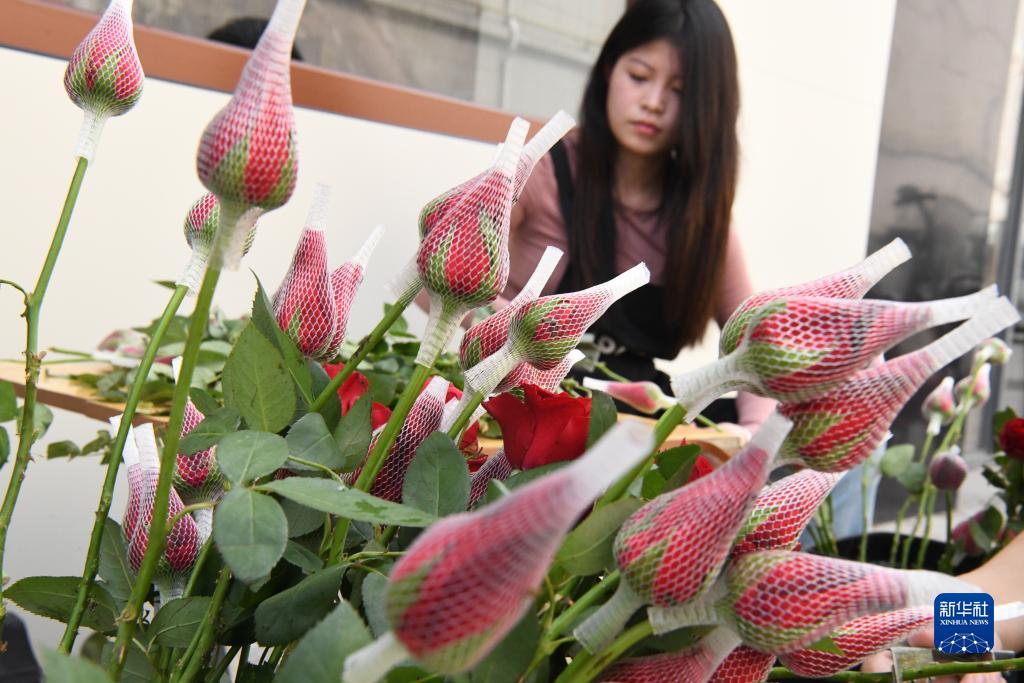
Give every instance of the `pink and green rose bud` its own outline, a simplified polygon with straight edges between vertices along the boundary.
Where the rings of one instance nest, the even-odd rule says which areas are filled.
[[[176,464],[174,476],[174,487],[182,502],[187,505],[206,502],[215,502],[221,498],[224,492],[224,477],[215,458],[216,446],[190,454],[181,452],[176,455]],[[193,430],[204,418],[203,414],[197,409],[192,400],[188,398],[183,416],[181,435],[182,439]],[[194,511],[193,516],[196,522],[201,545],[208,539],[212,531],[212,509],[202,509]],[[172,363],[176,379],[180,372],[180,358],[176,358]]]
[[[159,472],[159,461],[152,424],[130,428],[123,454],[129,485],[128,501],[122,524],[128,562],[134,572],[138,572],[149,543],[149,533],[153,518],[153,508]],[[201,544],[196,523],[190,515],[184,515],[168,532],[166,545],[155,570],[154,579],[164,602],[180,596],[190,571],[195,563]],[[176,492],[171,489],[167,517],[168,524],[183,508],[183,504]],[[110,418],[111,425],[116,429],[121,417]]]
[[[805,401],[826,393],[872,362],[877,355],[915,333],[933,326],[965,319],[975,314],[980,307],[995,297],[995,288],[991,287],[972,295],[946,300],[916,303],[807,297],[778,299],[756,308],[743,340],[735,350],[712,364],[673,378],[673,392],[687,410],[687,419],[693,419],[706,405],[726,391],[741,389],[786,402]]]
[[[730,556],[734,558],[750,552],[762,550],[794,550],[798,540],[814,513],[845,473],[825,473],[806,469],[781,479],[759,493],[747,518],[737,535]]]
[[[990,363],[984,363],[977,371],[957,382],[955,386],[955,393],[958,403],[962,404],[969,400],[972,408],[984,405],[990,396],[991,392],[990,379],[991,367]]]
[[[612,397],[645,414],[653,414],[677,404],[674,399],[664,394],[657,384],[649,381],[639,382],[619,382],[602,380],[586,376],[583,383],[585,387],[605,392]]]
[[[1003,365],[1008,362],[1013,352],[1009,345],[1001,339],[997,337],[993,337],[980,344],[973,358],[973,367],[976,368],[982,364],[988,362],[997,365]]]
[[[717,682],[721,680],[716,674],[720,666],[741,642],[737,635],[722,627],[715,629],[697,643],[679,652],[627,659],[617,663],[603,673],[600,680],[612,683],[663,683],[667,681],[676,681],[688,683],[703,683],[713,680]],[[749,678],[742,679],[748,683],[757,679]]]
[[[723,327],[720,342],[721,355],[727,355],[736,349],[743,338],[747,327],[756,314],[757,309],[777,299],[805,296],[850,299],[859,299],[890,271],[910,258],[910,252],[903,240],[897,238],[859,263],[845,270],[802,284],[754,294],[740,304]]]
[[[981,339],[1017,321],[1020,315],[1004,297],[986,304],[967,322],[923,348],[858,372],[837,387],[824,394],[806,401],[783,403],[779,411],[794,421],[794,428],[780,451],[781,458],[821,471],[840,471],[849,469],[864,461],[884,440],[891,424],[903,407],[932,374],[967,352]]]
[[[953,446],[950,450],[935,455],[929,467],[929,476],[936,488],[943,491],[955,491],[960,487],[967,475],[967,463],[960,453],[959,447]]]
[[[853,620],[834,631],[828,636],[835,647],[802,649],[781,656],[781,663],[795,673],[801,676],[816,678],[828,677],[849,669],[871,655],[889,648],[932,621],[934,606],[922,606],[863,616]]]
[[[424,531],[391,570],[385,600],[387,616],[393,631],[347,658],[343,679],[349,683],[364,683],[377,680],[393,665],[408,657],[437,673],[456,673],[469,670],[495,647],[531,605],[565,536],[591,503],[609,485],[642,460],[653,445],[651,429],[638,423],[618,424],[582,457],[565,467],[522,486],[500,500],[471,512],[445,517]]]
[[[952,377],[945,377],[925,399],[922,405],[922,414],[928,420],[927,433],[934,436],[938,434],[942,426],[950,424],[955,416],[957,407],[954,395],[954,381]]]
[[[187,243],[192,250],[192,255],[181,279],[176,283],[188,287],[190,295],[196,296],[206,268],[211,256],[220,218],[220,203],[216,196],[210,193],[206,193],[192,205],[187,214],[184,223],[184,232]],[[239,230],[246,230],[247,237],[243,247],[243,255],[247,253],[251,247],[255,236],[256,221],[264,210],[255,207],[248,210],[239,220]]]
[[[238,267],[248,232],[237,227],[237,220],[247,208],[258,207],[267,211],[280,207],[290,198],[296,183],[298,162],[290,80],[290,54],[305,0],[279,0],[264,32],[246,64],[232,99],[205,128],[196,158],[198,175],[205,187],[219,198],[222,212],[218,240],[220,251],[214,250],[217,263],[233,269]]]
[[[419,447],[428,436],[438,430],[444,413],[446,396],[449,384],[447,380],[436,376],[431,378],[426,387],[419,395],[413,405],[399,433],[375,479],[370,494],[396,503],[401,501],[403,485],[408,468]],[[372,452],[383,427],[376,432],[371,442],[367,453]],[[350,475],[350,481],[355,482],[362,471],[362,466]]]
[[[710,680],[716,683],[759,683],[766,681],[775,661],[775,655],[763,653],[746,646],[742,645],[732,651],[714,672]]]
[[[290,268],[274,296],[273,311],[278,324],[306,357],[323,362],[331,361],[336,357],[343,341],[352,302],[362,280],[366,264],[381,236],[381,227],[374,231],[355,257],[332,272],[328,270],[328,254],[325,230],[330,188],[318,184],[313,202],[295,250]]]
[[[932,606],[935,596],[943,592],[979,592],[976,587],[950,575],[921,570],[899,570],[834,558],[789,551],[759,551],[742,555],[731,563],[724,578],[706,600],[676,608],[649,608],[648,616],[655,633],[663,633],[690,625],[716,623],[723,624],[736,631],[747,645],[763,652],[779,655],[810,648],[836,628],[861,616],[904,608]]]
[[[111,0],[100,20],[73,52],[64,75],[64,86],[72,101],[86,113],[75,154],[91,162],[104,124],[109,117],[124,114],[134,106],[141,96],[144,80],[142,67],[133,39],[132,0]]]
[[[614,596],[573,632],[578,641],[591,652],[598,652],[618,634],[634,612],[643,604],[670,607],[686,604],[698,598],[710,588],[723,568],[734,539],[769,474],[774,454],[790,427],[789,421],[774,412],[747,446],[723,466],[687,485],[659,496],[638,510],[624,522],[614,541],[613,553],[621,573],[621,580]]]

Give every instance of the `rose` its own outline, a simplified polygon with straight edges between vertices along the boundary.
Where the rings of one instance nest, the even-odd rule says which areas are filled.
[[[341,404],[341,412],[344,416],[351,408],[366,392],[369,388],[369,380],[361,373],[355,370],[338,389],[338,393]],[[371,413],[371,427],[375,430],[386,423],[391,414],[391,410],[381,403],[373,402]],[[335,377],[345,366],[341,363],[322,365],[329,378]]]
[[[1007,456],[1013,459],[1024,462],[1024,418],[1016,417],[1007,421],[1001,429],[998,437],[1000,446]]]
[[[967,463],[960,454],[960,449],[954,446],[951,450],[937,454],[933,459],[929,469],[929,474],[932,482],[938,490],[949,491],[955,491],[960,487],[967,475]]]
[[[522,385],[523,400],[510,393],[501,394],[485,402],[484,407],[498,422],[502,429],[506,457],[515,469],[525,470],[556,462],[575,459],[584,451],[589,430],[591,403],[590,398],[575,398],[567,394],[550,392],[533,385]]]

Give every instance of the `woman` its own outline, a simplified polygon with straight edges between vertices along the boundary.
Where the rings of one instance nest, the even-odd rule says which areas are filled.
[[[668,390],[668,377],[654,368],[653,358],[673,359],[683,347],[698,343],[712,317],[721,325],[752,290],[740,246],[729,225],[739,163],[736,124],[739,105],[736,60],[729,26],[713,0],[641,0],[631,5],[609,35],[592,70],[581,107],[580,126],[538,164],[512,213],[510,245],[512,268],[506,297],[512,297],[525,283],[546,245],[558,246],[568,255],[555,271],[544,293],[573,291],[597,284],[644,260],[651,271],[651,283],[617,302],[592,329],[605,364],[633,380],[654,380]],[[738,400],[740,425],[755,429],[771,411],[774,402],[742,393]],[[737,422],[735,411],[711,411],[709,418]]]

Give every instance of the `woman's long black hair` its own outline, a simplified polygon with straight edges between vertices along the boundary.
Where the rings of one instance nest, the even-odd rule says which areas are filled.
[[[728,23],[713,0],[639,0],[630,6],[611,32],[591,72],[581,106],[579,148],[570,239],[575,286],[583,289],[615,274],[615,228],[601,218],[611,214],[617,143],[609,126],[606,107],[611,71],[623,53],[657,39],[666,39],[675,46],[680,57],[682,87],[677,145],[665,169],[659,214],[669,229],[663,285],[666,289],[664,317],[670,332],[670,340],[677,349],[698,342],[714,313],[717,291],[726,251],[732,206],[737,180],[738,152],[736,125],[740,103],[735,52]]]

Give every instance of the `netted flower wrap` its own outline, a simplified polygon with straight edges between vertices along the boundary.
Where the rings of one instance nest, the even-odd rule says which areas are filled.
[[[871,655],[890,647],[932,621],[935,607],[929,605],[863,616],[849,622],[829,634],[832,642],[843,654],[838,653],[831,649],[802,649],[780,656],[782,664],[799,675],[817,678],[830,676],[850,668]]]
[[[739,634],[745,644],[760,651],[777,655],[808,648],[839,626],[863,615],[905,608],[932,605],[935,596],[943,592],[979,592],[976,587],[949,575],[923,570],[902,570],[804,553],[778,550],[750,552],[733,560],[724,575],[703,600],[673,608],[649,607],[647,616],[656,634],[688,626],[718,624],[727,626]]]
[[[156,442],[152,425],[147,423],[137,427],[130,427],[122,456],[125,464],[129,487],[128,500],[122,523],[128,562],[134,572],[138,572],[149,543],[149,533],[153,518],[153,508],[160,468]],[[166,545],[157,563],[153,576],[163,602],[180,597],[201,545],[195,521],[187,513],[168,531]],[[167,515],[167,523],[184,508],[183,503],[173,488],[170,493]],[[118,430],[121,415],[109,419],[114,430]]]
[[[760,683],[766,681],[776,659],[774,655],[760,652],[744,645],[740,645],[732,651],[713,673],[710,680],[716,683]]]
[[[561,384],[575,364],[583,360],[587,356],[581,351],[574,349],[556,365],[549,369],[543,370],[537,368],[528,362],[523,362],[516,366],[495,388],[494,393],[502,393],[529,384],[551,391],[558,391]]]
[[[344,681],[358,683],[377,680],[394,664],[409,656],[435,672],[454,673],[468,670],[489,653],[515,624],[533,601],[554,556],[569,530],[594,499],[608,486],[641,461],[653,446],[652,430],[638,423],[618,423],[581,458],[569,465],[514,490],[510,495],[475,511],[446,517],[424,531],[392,569],[386,595],[386,609],[392,632],[346,659]]]
[[[428,436],[438,430],[445,408],[445,401],[449,383],[443,377],[432,377],[426,387],[415,400],[373,483],[370,493],[375,496],[399,503],[402,498],[402,489],[408,467],[419,447]],[[383,430],[383,426],[373,434],[368,453],[372,452]],[[350,475],[350,482],[356,482],[362,470],[362,465]]]
[[[325,229],[330,198],[330,188],[318,183],[315,194],[288,271],[273,298],[273,312],[278,324],[293,341],[304,356],[322,362],[331,361],[336,357],[344,339],[351,305],[362,279],[366,264],[381,236],[382,230],[379,226],[370,236],[354,257],[333,271],[329,270]]]
[[[510,476],[514,468],[505,456],[504,449],[499,449],[487,460],[473,476],[471,480],[471,487],[469,499],[469,508],[474,508],[478,502],[486,493],[490,480],[503,481]]]
[[[694,645],[679,652],[627,659],[615,664],[602,674],[600,680],[607,683],[704,683],[711,680],[719,681],[718,677],[712,678],[721,664],[740,643],[738,636],[724,628],[716,628]]]
[[[780,451],[780,459],[797,461],[807,467],[823,471],[845,471],[866,460],[884,440],[891,424],[903,407],[931,375],[970,350],[980,341],[992,334],[1016,323],[1021,318],[1013,305],[1003,297],[985,305],[967,322],[923,348],[858,372],[828,393],[800,403],[783,403],[778,410],[794,422],[794,427]]]
[[[800,536],[817,509],[845,473],[825,473],[807,469],[782,478],[759,493],[748,516],[736,537],[730,556],[734,558],[747,553],[760,550],[794,550]]]
[[[562,137],[575,125],[575,121],[563,111],[559,111],[524,145],[515,168],[511,199],[513,206],[517,200],[537,161]],[[464,193],[476,183],[493,170],[493,166],[502,158],[504,151],[504,143],[498,146],[494,160],[487,170],[448,190],[426,204],[421,211],[418,222],[419,234],[421,242],[436,222],[433,217],[434,209]],[[396,298],[396,305],[405,306],[410,303],[422,287],[422,283],[415,256],[397,275],[389,286]]]
[[[487,386],[498,378],[503,378],[521,362],[528,362],[535,368],[543,371],[555,368],[576,346],[587,329],[617,300],[648,282],[650,273],[642,262],[605,283],[577,292],[547,296],[530,301],[518,309],[513,316],[509,329],[509,338],[503,347],[466,371],[466,381],[471,386]]]
[[[969,318],[983,305],[997,295],[994,286],[971,295],[922,303],[907,303],[876,300],[854,300],[818,297],[794,297],[777,299],[756,308],[741,343],[733,352],[704,367],[673,378],[673,393],[687,409],[686,420],[692,420],[706,405],[726,391],[740,389],[785,402],[805,401],[825,393],[871,363],[876,356],[915,333],[934,326]]]
[[[853,299],[860,299],[879,281],[893,269],[911,258],[910,250],[902,239],[897,238],[852,267],[806,283],[753,294],[738,306],[722,328],[720,339],[720,354],[724,356],[735,350],[744,336],[747,327],[756,314],[758,308],[777,299],[801,296]]]
[[[647,414],[652,414],[671,407],[677,403],[674,399],[666,395],[656,383],[648,381],[636,382],[622,382],[601,380],[593,377],[585,377],[582,384],[587,388],[601,391],[608,394],[613,398],[624,403],[637,411]]]
[[[590,652],[597,652],[611,642],[635,611],[644,604],[668,607],[689,603],[708,590],[721,572],[734,539],[770,471],[774,454],[790,427],[790,422],[775,412],[768,418],[748,445],[721,467],[690,484],[661,495],[642,507],[624,522],[614,541],[613,553],[622,575],[616,593],[597,611],[575,629],[574,635]]]
[[[173,480],[174,488],[184,504],[189,505],[206,502],[217,502],[224,494],[224,478],[216,459],[216,445],[192,454],[177,453]],[[186,402],[181,431],[181,438],[185,437],[205,418],[189,397]],[[191,513],[197,524],[201,546],[208,539],[212,531],[212,509],[200,509]],[[181,358],[176,358],[172,361],[175,377],[180,375]]]
[[[132,0],[111,0],[99,21],[73,52],[64,74],[64,86],[70,98],[85,114],[74,154],[91,162],[104,124],[109,117],[124,114],[134,106],[141,96],[144,80],[142,66],[133,40]]]
[[[192,251],[191,257],[181,278],[175,283],[188,287],[190,296],[195,296],[197,292],[211,256],[220,218],[220,203],[216,196],[211,193],[206,193],[191,206],[184,221],[184,234],[187,242]],[[255,237],[256,221],[264,211],[258,207],[252,207],[243,214],[239,220],[238,230],[245,230],[247,235],[243,248],[243,255],[248,253]]]
[[[202,136],[197,156],[197,170],[200,181],[221,201],[221,221],[213,257],[216,267],[238,268],[249,231],[238,225],[239,217],[253,206],[267,211],[280,207],[290,198],[296,184],[298,164],[290,79],[291,49],[306,0],[278,0],[268,24],[245,66],[232,98],[207,126]]]

